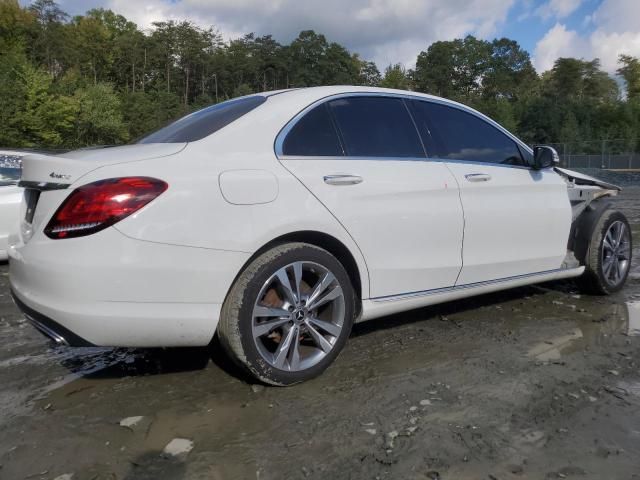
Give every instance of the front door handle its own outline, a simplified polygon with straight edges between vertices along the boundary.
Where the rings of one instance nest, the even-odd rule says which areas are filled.
[[[362,177],[357,175],[341,174],[334,175],[327,175],[323,177],[325,183],[331,185],[353,185],[357,184],[362,183],[363,179]]]
[[[466,174],[465,177],[467,181],[472,182],[485,182],[491,180],[491,175],[483,173],[474,173],[472,174]]]

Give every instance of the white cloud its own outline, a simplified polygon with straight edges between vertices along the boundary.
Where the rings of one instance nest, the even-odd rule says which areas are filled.
[[[505,20],[515,0],[260,0],[59,0],[62,7],[74,13],[81,13],[95,6],[109,8],[136,22],[142,28],[148,28],[153,21],[172,19],[189,19],[202,26],[214,26],[228,40],[244,33],[271,34],[280,42],[290,42],[301,30],[313,29],[326,35],[329,40],[339,42],[351,50],[360,53],[363,58],[374,60],[382,70],[389,63],[402,62],[412,68],[418,53],[437,40],[447,40],[472,34],[485,38],[491,37]]]
[[[556,23],[537,44],[533,58],[533,62],[536,68],[539,72],[546,71],[552,67],[556,59],[560,57],[582,57],[588,50],[586,42],[575,31],[567,30],[563,24]]]
[[[590,17],[590,25],[594,26],[591,33],[582,35],[574,30],[568,30],[564,24],[557,24],[548,31],[544,37],[537,43],[533,58],[534,64],[538,71],[543,71],[552,67],[554,60],[560,56],[568,56],[588,59],[599,58],[603,69],[613,74],[618,67],[617,59],[620,54],[628,54],[636,56],[640,56],[640,6],[640,0],[604,0]]]
[[[543,4],[537,8],[535,13],[543,19],[555,18],[560,19],[567,17],[577,9],[581,4],[583,0],[549,0],[548,2]]]

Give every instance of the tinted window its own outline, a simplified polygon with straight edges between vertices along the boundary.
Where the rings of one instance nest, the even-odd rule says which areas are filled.
[[[352,97],[334,100],[329,103],[344,143],[345,154],[351,156],[380,157],[425,157],[424,151],[419,137],[402,99],[381,97]]]
[[[418,128],[423,136],[428,155],[435,158],[464,160],[513,165],[523,165],[524,163],[517,145],[514,141],[489,123],[474,115],[459,109],[431,102],[421,101],[412,101],[412,110]]]
[[[326,102],[313,109],[306,114],[298,121],[287,135],[283,144],[283,155],[311,156],[339,156],[343,155],[342,148],[336,131],[334,126]]]
[[[524,160],[525,165],[533,165],[533,161],[534,159],[533,154],[523,147],[519,147],[521,155]]]
[[[250,96],[227,101],[203,109],[190,114],[141,139],[136,143],[177,143],[197,141],[213,133],[229,124],[265,102],[268,98],[261,96]]]

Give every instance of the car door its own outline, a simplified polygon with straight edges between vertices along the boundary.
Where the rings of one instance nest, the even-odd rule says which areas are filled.
[[[362,252],[368,267],[370,279],[370,297],[377,298],[453,286],[462,266],[461,252],[463,228],[462,210],[457,185],[452,173],[442,163],[427,161],[422,143],[403,98],[398,97],[355,95],[326,100],[313,106],[293,120],[277,141],[278,155],[283,165],[299,179],[328,209],[350,234]]]
[[[463,254],[463,267],[456,285],[462,285],[543,272],[560,268],[566,255],[571,219],[571,210],[565,182],[553,169],[533,170],[528,159],[531,154],[500,128],[474,112],[434,101],[413,101],[411,107],[417,124],[425,140],[428,156],[443,160],[454,175],[460,188],[465,220]]]

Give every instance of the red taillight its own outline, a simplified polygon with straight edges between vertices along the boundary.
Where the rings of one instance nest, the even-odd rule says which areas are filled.
[[[50,238],[57,239],[76,237],[89,235],[104,229],[112,225],[135,212],[154,199],[168,188],[167,183],[157,179],[145,177],[126,177],[98,181],[78,188],[71,193],[58,209],[43,232]]]

